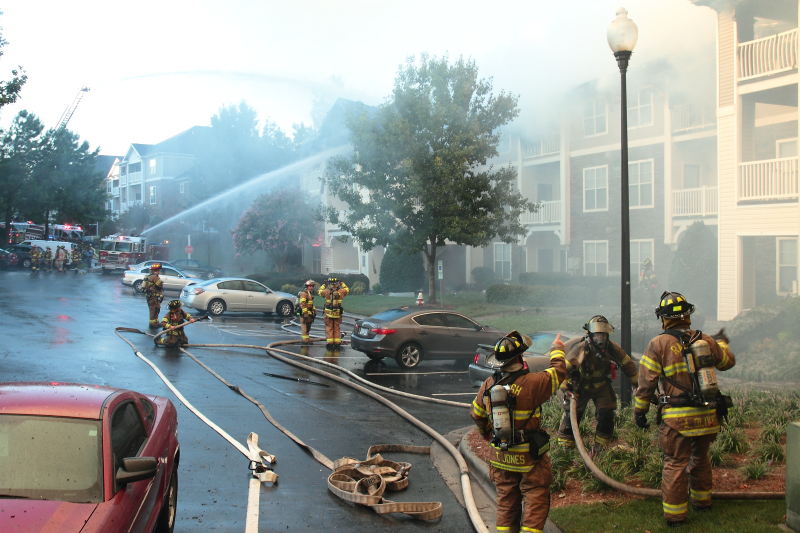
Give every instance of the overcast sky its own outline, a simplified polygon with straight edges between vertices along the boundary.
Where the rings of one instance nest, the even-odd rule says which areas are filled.
[[[410,55],[462,55],[475,59],[482,77],[493,77],[495,88],[519,94],[523,115],[555,94],[595,77],[619,74],[606,40],[606,31],[621,4],[640,30],[630,69],[653,58],[686,56],[700,49],[713,50],[716,24],[715,12],[685,0],[585,0],[458,1],[302,0],[276,2],[264,0],[171,0],[124,2],[109,0],[11,0],[0,3],[3,37],[8,41],[0,65],[0,80],[9,79],[11,69],[21,64],[29,76],[18,104],[2,108],[0,126],[5,127],[21,108],[38,115],[52,128],[83,85],[90,86],[68,127],[107,155],[124,155],[129,143],[156,143],[195,125],[210,125],[210,117],[223,105],[247,101],[263,120],[271,119],[290,135],[293,122],[311,123],[314,98],[328,102],[339,96],[378,105],[390,94],[397,68]]]

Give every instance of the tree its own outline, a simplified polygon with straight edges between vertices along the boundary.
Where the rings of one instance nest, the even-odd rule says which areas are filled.
[[[315,219],[314,208],[306,203],[302,193],[295,189],[282,188],[258,196],[250,207],[241,216],[236,227],[232,233],[235,249],[238,254],[252,254],[259,251],[266,252],[273,262],[277,272],[287,272],[291,264],[292,257],[302,250],[303,243],[316,238],[319,233],[318,223]]]
[[[396,254],[391,246],[386,251],[381,262],[380,273],[380,285],[383,291],[388,292],[404,292],[421,290],[424,284],[424,276],[423,261],[418,251],[415,255]]]
[[[37,116],[22,110],[13,120],[9,130],[3,135],[0,156],[0,203],[5,223],[2,236],[7,243],[7,230],[15,215],[30,213],[35,209],[30,202],[30,189],[34,186],[33,179],[33,171],[41,160],[43,143],[42,134],[44,128],[42,123]]]
[[[153,211],[149,204],[138,203],[128,208],[123,214],[121,214],[117,222],[119,228],[127,233],[140,233],[152,225]]]
[[[669,290],[681,293],[705,316],[715,316],[717,307],[718,265],[718,252],[717,239],[712,230],[706,226],[701,221],[697,221],[687,229],[678,246],[671,265],[669,279],[670,283]]]
[[[354,150],[351,157],[337,156],[328,161],[326,180],[331,192],[346,204],[343,213],[331,204],[319,213],[320,218],[336,224],[351,234],[364,250],[392,245],[398,253],[413,254],[422,251],[427,259],[429,283],[429,301],[436,302],[434,271],[437,249],[447,242],[480,247],[486,246],[496,237],[509,244],[525,232],[518,219],[525,210],[535,211],[537,207],[524,199],[516,188],[516,170],[510,167],[495,169],[487,165],[488,159],[497,155],[501,127],[518,115],[517,97],[503,92],[493,96],[491,80],[479,79],[475,62],[460,57],[452,64],[445,58],[423,56],[417,66],[412,56],[399,70],[391,97],[372,117],[366,113],[352,114],[346,120]]]

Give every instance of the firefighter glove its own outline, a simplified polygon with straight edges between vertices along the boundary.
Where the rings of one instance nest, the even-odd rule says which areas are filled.
[[[636,425],[640,428],[645,429],[649,429],[650,425],[647,421],[646,417],[646,413],[634,413],[634,421]]]
[[[711,337],[716,341],[722,341],[726,343],[729,343],[729,339],[725,333],[724,334],[724,329],[725,328],[723,328],[719,330],[720,331]]]

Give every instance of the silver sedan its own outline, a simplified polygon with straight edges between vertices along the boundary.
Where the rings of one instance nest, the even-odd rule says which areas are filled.
[[[196,283],[183,289],[180,296],[180,300],[184,306],[201,311],[205,311],[214,316],[221,316],[225,311],[236,312],[255,312],[274,313],[282,317],[287,317],[292,315],[297,304],[297,296],[287,293],[273,290],[253,280],[242,278],[218,278]]]
[[[200,281],[199,277],[196,277],[172,267],[163,266],[159,274],[163,282],[163,289],[166,291],[180,291],[188,284]],[[131,270],[126,270],[123,275],[122,284],[130,286],[137,292],[142,292],[142,284],[144,280],[150,273],[150,266]]]

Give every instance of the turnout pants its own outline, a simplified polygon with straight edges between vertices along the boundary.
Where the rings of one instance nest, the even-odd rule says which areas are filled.
[[[597,424],[595,438],[595,443],[604,446],[612,442],[614,426],[614,412],[617,406],[615,393],[611,387],[606,385],[592,391],[582,390],[577,399],[577,415],[579,424],[582,419],[586,408],[590,400],[594,402],[596,413]],[[563,446],[574,447],[575,443],[570,419],[569,402],[564,401],[562,405],[564,409],[558,433],[558,443]]]
[[[160,304],[159,300],[157,296],[147,296],[147,302],[149,309],[149,323],[150,327],[155,327],[159,326],[158,318],[160,311]]]
[[[712,476],[709,448],[716,438],[716,434],[688,437],[663,423],[659,427],[659,446],[663,454],[662,489],[662,500],[665,519],[670,522],[685,520],[689,511],[687,497],[691,496],[692,504],[697,508],[706,508],[711,506]]]
[[[547,454],[536,463],[530,472],[514,472],[500,469],[490,465],[491,480],[496,484],[497,498],[496,532],[504,533],[539,533],[543,531],[550,507],[550,485],[553,481],[549,456]]]
[[[340,318],[332,318],[325,315],[324,320],[326,335],[326,340],[327,344],[341,345],[341,338],[340,327],[342,319]]]
[[[182,329],[178,330],[179,334],[168,334],[163,337],[159,340],[161,344],[167,347],[175,347],[188,344],[188,338]]]
[[[32,260],[31,264],[32,270],[32,272],[38,272],[40,268],[40,260]]]
[[[310,337],[310,330],[313,323],[313,319],[308,322],[304,318],[301,322],[302,341],[309,341]],[[327,333],[327,327],[326,330]]]

